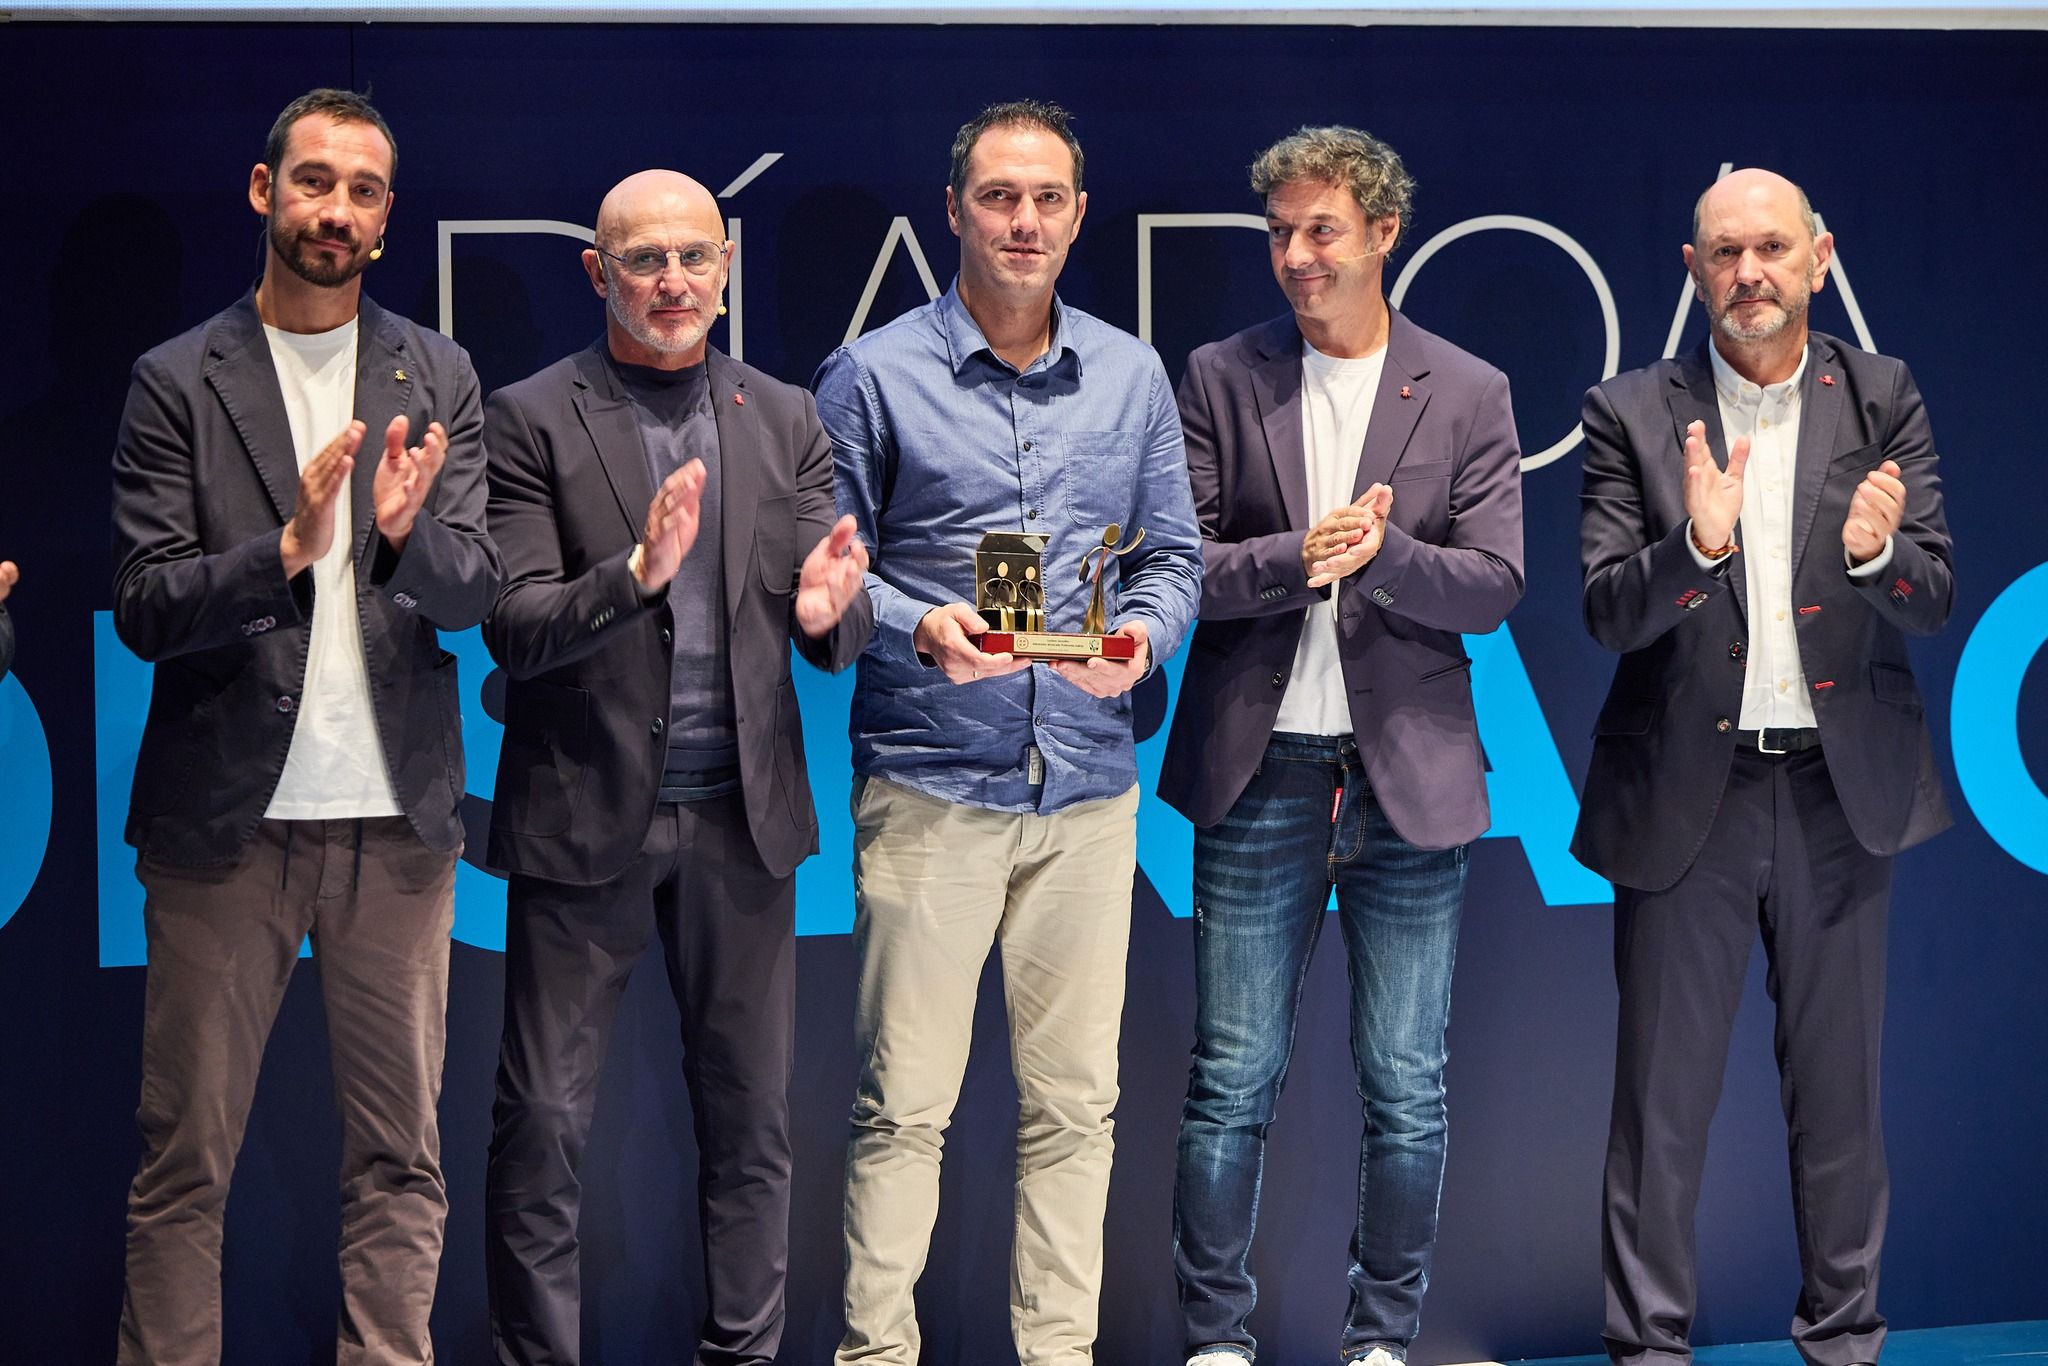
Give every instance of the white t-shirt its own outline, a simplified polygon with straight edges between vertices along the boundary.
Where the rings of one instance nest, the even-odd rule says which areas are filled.
[[[1362,359],[1325,356],[1304,340],[1302,367],[1303,439],[1310,524],[1354,498],[1354,484],[1385,361],[1385,347]],[[1353,727],[1339,654],[1336,614],[1344,579],[1332,586],[1328,599],[1311,604],[1275,724],[1275,730],[1321,736],[1350,735]]]
[[[280,820],[323,820],[401,815],[376,732],[356,598],[351,483],[345,480],[335,503],[335,534],[327,553],[313,564],[313,609],[307,665],[292,741],[280,782],[265,815]],[[342,327],[320,334],[293,334],[265,325],[300,470],[353,419],[358,324],[353,320]],[[381,458],[381,445],[366,437],[356,456],[357,463]]]

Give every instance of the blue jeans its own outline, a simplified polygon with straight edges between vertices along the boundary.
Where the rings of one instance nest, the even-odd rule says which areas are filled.
[[[1351,1245],[1350,1299],[1340,1350],[1349,1361],[1383,1345],[1401,1356],[1416,1333],[1435,1240],[1446,1145],[1445,1040],[1467,849],[1422,850],[1397,835],[1370,791],[1352,740],[1276,733],[1243,795],[1217,827],[1196,831],[1194,866],[1198,1035],[1179,1134],[1175,1198],[1175,1262],[1188,1351],[1221,1347],[1252,1356],[1257,1345],[1246,1327],[1257,1293],[1247,1262],[1256,1222],[1266,1137],[1292,1054],[1301,990],[1334,884],[1348,961],[1351,996],[1351,1049],[1363,1114],[1356,1225]]]

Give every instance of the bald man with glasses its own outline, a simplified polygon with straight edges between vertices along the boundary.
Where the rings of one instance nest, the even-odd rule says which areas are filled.
[[[708,344],[732,254],[713,195],[685,175],[651,170],[625,179],[606,196],[583,268],[606,309],[606,334],[590,347],[493,396],[486,407],[490,530],[506,560],[506,584],[484,629],[490,652],[510,677],[490,842],[490,864],[509,873],[505,1011],[487,1189],[488,1267],[493,1333],[499,1362],[561,1366],[580,1361],[580,1170],[610,1028],[629,974],[657,935],[682,1026],[684,1076],[696,1138],[705,1284],[697,1366],[772,1362],[783,1331],[790,1167],[787,1094],[794,1040],[794,869],[818,844],[789,660],[791,643],[816,666],[838,671],[860,654],[873,624],[852,517],[834,519],[831,450],[809,394],[732,360]]]

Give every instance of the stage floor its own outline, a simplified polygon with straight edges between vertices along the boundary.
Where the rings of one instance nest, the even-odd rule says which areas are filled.
[[[1887,1336],[1882,1366],[2023,1366],[2027,1362],[2048,1361],[2048,1320],[1894,1332]],[[1695,1353],[1696,1366],[1801,1366],[1801,1359],[1788,1341],[1704,1347]],[[1511,1366],[1606,1366],[1606,1356],[1594,1355],[1519,1362]],[[1500,1363],[1472,1363],[1468,1366],[1504,1366]]]

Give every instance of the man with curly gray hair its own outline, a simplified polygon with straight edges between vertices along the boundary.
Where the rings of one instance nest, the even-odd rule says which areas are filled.
[[[1391,147],[1354,128],[1305,128],[1261,153],[1250,173],[1266,214],[1271,265],[1292,312],[1195,351],[1177,394],[1206,568],[1201,609],[1162,773],[1160,795],[1195,822],[1196,1038],[1178,1145],[1174,1251],[1189,1366],[1243,1366],[1257,1351],[1247,1325],[1256,1290],[1249,1263],[1266,1136],[1291,1056],[1302,983],[1334,888],[1349,971],[1352,1056],[1364,1113],[1342,1361],[1397,1366],[1416,1333],[1434,1245],[1445,1150],[1445,1031],[1468,848],[1490,821],[1463,634],[1493,631],[1523,588],[1519,451],[1505,376],[1394,312],[1383,297],[1385,263],[1409,219],[1414,182]]]

